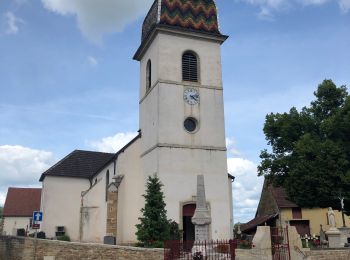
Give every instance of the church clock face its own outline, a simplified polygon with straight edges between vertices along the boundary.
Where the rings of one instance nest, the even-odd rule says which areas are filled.
[[[193,88],[189,88],[184,91],[184,98],[185,102],[189,104],[190,105],[194,105],[199,104],[200,98],[199,91]]]

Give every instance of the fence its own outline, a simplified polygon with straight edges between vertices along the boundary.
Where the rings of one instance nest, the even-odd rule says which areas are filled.
[[[164,260],[203,260],[205,259],[210,260],[235,260],[235,250],[237,247],[237,240],[218,240],[214,241],[166,241],[164,248]]]
[[[271,232],[272,252],[273,260],[289,260],[291,259],[290,255],[289,242],[288,231],[288,227],[284,228],[275,227],[271,227]]]

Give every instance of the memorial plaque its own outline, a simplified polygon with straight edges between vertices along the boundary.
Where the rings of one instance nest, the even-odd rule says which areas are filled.
[[[209,238],[209,230],[208,225],[196,225],[195,228],[195,235],[196,241],[207,241]]]

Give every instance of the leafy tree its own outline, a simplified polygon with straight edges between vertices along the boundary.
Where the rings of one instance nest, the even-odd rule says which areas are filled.
[[[170,220],[167,219],[165,207],[166,205],[164,201],[164,195],[161,189],[163,185],[155,174],[153,177],[149,176],[147,181],[146,188],[146,194],[144,195],[145,201],[145,207],[141,209],[142,215],[139,219],[141,223],[136,225],[137,229],[136,235],[138,239],[144,246],[149,247],[162,247],[165,240],[169,240],[171,237],[171,232],[174,237],[177,231],[174,223]]]
[[[0,206],[0,219],[3,218],[3,207]]]
[[[290,109],[289,113],[278,114],[267,114],[264,128],[264,132],[271,150],[262,150],[260,157],[262,161],[258,168],[259,176],[263,175],[270,181],[285,188],[291,200],[303,207],[332,207],[340,209],[339,195],[350,199],[350,97],[345,86],[338,87],[330,80],[324,80],[315,93],[316,100],[312,102],[309,107],[302,108],[300,112],[294,107]],[[345,205],[349,208],[349,201],[345,201]]]

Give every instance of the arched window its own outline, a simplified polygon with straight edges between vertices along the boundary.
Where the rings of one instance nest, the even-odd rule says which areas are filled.
[[[107,202],[108,198],[108,193],[109,179],[110,178],[109,174],[109,170],[107,170],[106,177],[106,188],[105,186],[106,192],[106,198],[105,198]]]
[[[146,91],[149,91],[151,87],[151,82],[152,80],[151,75],[152,71],[151,60],[148,60],[146,70]]]
[[[184,53],[182,57],[182,77],[183,81],[184,81],[198,82],[198,60],[196,54],[190,51],[188,51]]]

